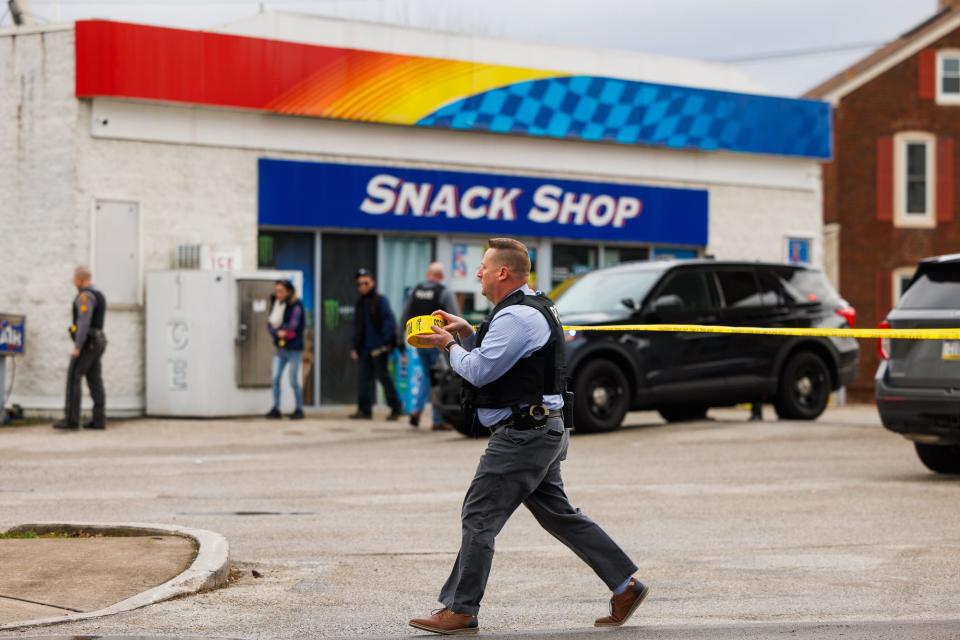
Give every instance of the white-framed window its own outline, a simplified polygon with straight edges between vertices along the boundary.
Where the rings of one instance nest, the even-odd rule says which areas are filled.
[[[960,49],[945,49],[937,52],[936,63],[936,100],[938,104],[955,104],[960,105]]]
[[[915,266],[896,268],[891,274],[892,282],[892,305],[896,306],[902,296],[905,292],[916,270]]]
[[[894,226],[907,227],[931,228],[936,225],[935,177],[936,139],[934,135],[924,132],[911,131],[898,133],[894,138]]]

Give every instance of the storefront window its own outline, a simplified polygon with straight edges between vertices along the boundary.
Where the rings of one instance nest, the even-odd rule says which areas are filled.
[[[475,324],[483,320],[491,308],[489,301],[483,296],[481,286],[476,274],[487,247],[486,240],[467,238],[452,238],[449,255],[437,257],[448,268],[448,284],[456,299],[464,318]],[[536,289],[539,283],[536,268],[539,248],[535,242],[527,238],[518,238],[527,246],[531,262],[530,287]]]
[[[554,244],[552,266],[551,285],[555,287],[571,277],[579,275],[595,269],[599,266],[599,247],[595,245]]]
[[[482,296],[480,283],[476,277],[476,273],[486,249],[486,241],[462,240],[457,239],[452,243],[450,256],[446,256],[449,273],[449,284],[464,318],[473,323],[479,323],[489,310],[490,306],[488,301]]]
[[[604,247],[604,266],[611,266],[627,262],[638,261],[645,261],[650,259],[650,250],[646,247],[608,247]]]

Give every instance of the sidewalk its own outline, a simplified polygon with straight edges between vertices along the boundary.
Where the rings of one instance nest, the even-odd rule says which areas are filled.
[[[196,555],[196,547],[193,541],[185,537],[170,535],[166,536],[114,537],[68,537],[0,538],[0,626],[35,620],[97,611],[164,583],[187,569]]]

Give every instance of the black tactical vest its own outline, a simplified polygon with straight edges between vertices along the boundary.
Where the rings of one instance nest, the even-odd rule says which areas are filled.
[[[424,282],[416,286],[412,291],[410,295],[412,300],[410,308],[410,318],[425,315],[430,315],[441,307],[440,301],[446,288],[442,284],[433,282]]]
[[[103,294],[98,290],[92,287],[84,287],[78,291],[77,298],[82,292],[87,292],[95,298],[96,302],[94,308],[90,326],[92,329],[103,330],[106,310],[106,300]],[[77,300],[75,299],[72,308],[72,313],[73,325],[76,326],[78,318]]]
[[[562,394],[565,390],[566,376],[564,335],[558,312],[552,300],[541,293],[527,295],[519,289],[498,304],[479,327],[476,340],[476,348],[480,347],[493,319],[501,310],[513,305],[524,305],[534,308],[545,317],[552,335],[545,345],[527,357],[521,359],[501,377],[482,387],[477,388],[464,381],[464,386],[468,389],[472,407],[477,408],[514,408],[541,403],[544,395]]]

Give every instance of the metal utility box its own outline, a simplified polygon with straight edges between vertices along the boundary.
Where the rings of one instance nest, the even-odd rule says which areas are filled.
[[[239,324],[237,341],[238,347],[237,385],[241,387],[269,387],[272,383],[271,357],[273,352],[273,343],[269,333],[260,329],[266,326],[270,310],[270,299],[274,289],[274,281],[254,280],[237,280]]]
[[[271,294],[276,280],[291,279],[299,291],[302,284],[302,273],[281,271],[229,272],[194,270],[179,270],[148,273],[146,285],[146,362],[147,414],[152,416],[219,417],[264,414],[272,405],[271,386],[272,342],[266,328]],[[285,404],[292,405],[292,391],[284,383]]]

